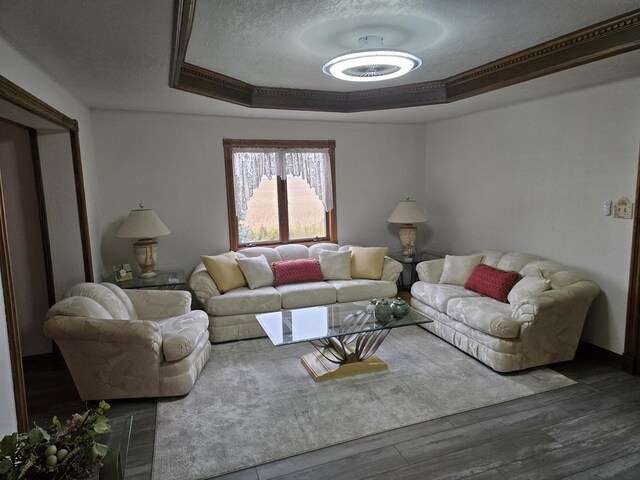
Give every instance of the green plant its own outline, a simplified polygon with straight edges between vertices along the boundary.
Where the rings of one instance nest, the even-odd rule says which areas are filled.
[[[64,425],[54,416],[51,426],[45,430],[37,425],[27,433],[15,433],[4,437],[0,444],[0,478],[10,480],[69,480],[86,479],[98,468],[102,466],[102,461],[107,454],[108,447],[96,441],[96,437],[111,431],[105,412],[111,407],[102,400],[97,408],[88,410],[82,414],[75,414]]]

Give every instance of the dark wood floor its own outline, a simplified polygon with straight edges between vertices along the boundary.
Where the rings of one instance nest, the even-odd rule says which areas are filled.
[[[634,377],[580,355],[575,361],[554,366],[555,370],[577,381],[575,385],[501,404],[437,419],[270,463],[217,478],[226,480],[253,479],[377,479],[415,479],[468,478],[473,480],[496,479],[640,479],[640,377]],[[114,401],[110,417],[121,420],[131,413],[135,416],[127,467],[126,479],[150,479],[154,436],[156,404],[154,400]],[[29,403],[35,417],[42,418],[61,413],[57,408],[82,407],[80,400],[70,398],[68,374],[59,365],[27,369],[26,375],[29,393]],[[61,398],[59,405],[53,399]]]
[[[49,426],[52,418],[55,414],[63,421],[75,413],[81,413],[89,406],[96,406],[95,402],[88,405],[81,401],[65,363],[61,357],[53,355],[44,355],[35,357],[27,357],[23,363],[24,367],[29,419],[31,424],[36,423],[41,426]],[[108,400],[111,407],[108,414],[113,431],[110,437],[102,440],[103,442],[116,443],[121,440],[126,420],[133,415],[130,442],[126,464],[126,480],[150,480],[153,456],[156,418],[156,399],[136,399],[134,400]]]

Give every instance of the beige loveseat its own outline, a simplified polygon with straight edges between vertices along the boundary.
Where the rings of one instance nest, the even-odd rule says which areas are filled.
[[[439,283],[445,260],[441,259],[424,262],[417,265],[418,282],[413,284],[411,305],[435,321],[421,326],[499,372],[506,372],[573,359],[581,334],[586,315],[590,305],[599,292],[599,287],[579,271],[523,253],[503,253],[495,251],[481,251],[482,263],[502,270],[519,272],[522,277],[537,277],[548,280],[548,289],[521,299],[513,304],[503,303],[468,290],[461,286]]]
[[[211,348],[207,333],[208,319],[203,311],[190,311],[191,293],[182,291],[124,290],[113,284],[84,283],[72,287],[61,300],[49,309],[43,332],[58,343],[82,400],[184,395],[190,391],[209,357]]]
[[[343,302],[361,301],[378,297],[394,297],[397,292],[396,282],[402,270],[402,264],[388,257],[385,257],[380,280],[355,279],[315,281],[274,286],[266,286],[254,289],[242,287],[221,294],[215,283],[202,262],[196,266],[189,280],[190,287],[209,316],[209,334],[211,342],[221,342],[266,336],[256,319],[255,314],[275,311],[285,308],[289,309]],[[312,258],[318,259],[320,250],[341,251],[349,250],[349,246],[342,246],[331,243],[318,243],[310,247],[295,244],[278,246],[274,248],[260,247],[250,247],[235,253],[239,257],[257,257],[263,254],[269,263],[290,260]]]

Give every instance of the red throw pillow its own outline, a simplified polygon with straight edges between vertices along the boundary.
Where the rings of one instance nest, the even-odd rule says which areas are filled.
[[[320,268],[320,262],[316,259],[299,259],[289,261],[275,262],[271,264],[274,275],[274,283],[276,286],[285,284],[312,281],[323,281],[324,277]]]
[[[507,295],[520,278],[519,273],[500,270],[483,264],[478,264],[474,269],[464,285],[464,288],[495,299],[501,302],[507,302]]]

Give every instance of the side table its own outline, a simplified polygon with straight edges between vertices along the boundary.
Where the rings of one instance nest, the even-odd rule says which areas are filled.
[[[418,280],[416,267],[420,262],[444,258],[444,255],[439,253],[426,251],[420,251],[412,258],[407,258],[403,256],[401,252],[394,252],[387,255],[404,265],[408,265],[410,269],[410,279],[408,284],[405,283],[404,278],[404,270],[400,275],[398,279],[398,286],[399,290],[410,291],[412,284]]]
[[[185,275],[183,270],[174,270],[170,271],[156,270],[157,276],[150,278],[141,278],[134,273],[134,279],[116,283],[114,274],[104,278],[104,282],[113,283],[124,289],[141,289],[174,290],[179,290],[186,289],[187,285]]]

